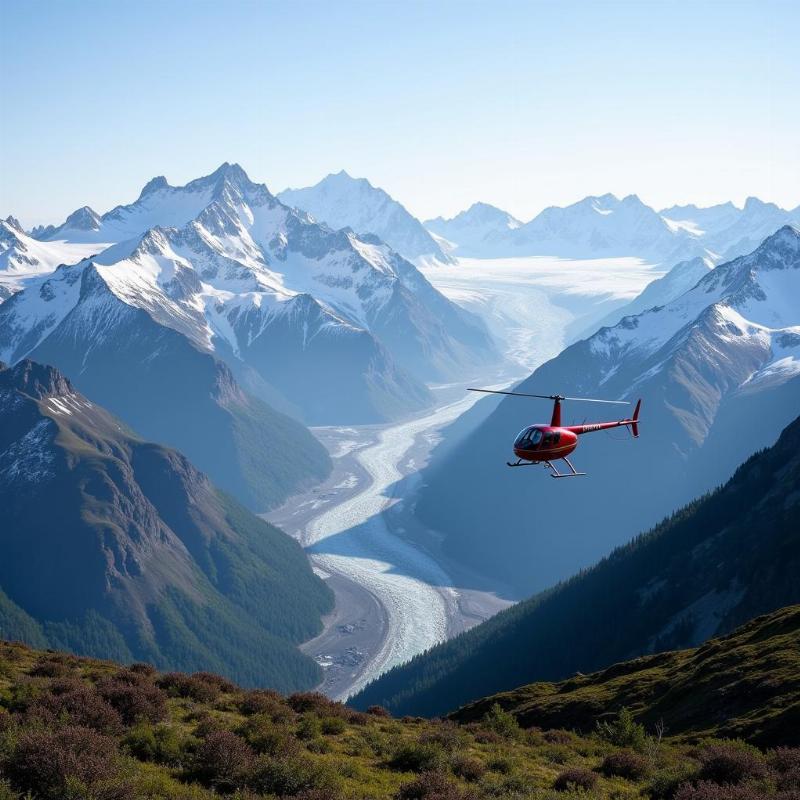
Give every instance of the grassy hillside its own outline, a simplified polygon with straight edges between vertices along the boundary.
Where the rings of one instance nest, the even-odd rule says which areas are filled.
[[[452,717],[461,722],[481,719],[495,703],[513,714],[522,726],[561,727],[591,732],[599,722],[626,707],[650,728],[662,720],[669,734],[739,737],[763,745],[800,744],[800,606],[793,606],[756,619],[726,637],[711,640],[699,648],[667,652],[617,664],[595,674],[577,676],[559,683],[536,683],[478,701],[455,712]]]
[[[800,748],[763,751],[743,742],[712,739],[678,740],[641,726],[625,711],[589,735],[560,729],[520,728],[513,716],[491,702],[484,713],[473,706],[470,722],[391,718],[379,707],[361,713],[309,692],[284,697],[268,690],[243,690],[213,674],[158,673],[146,664],[120,665],[0,642],[0,800],[201,800],[218,796],[249,800],[283,797],[310,800],[478,800],[509,797],[517,800],[604,799],[749,800],[772,797],[793,800],[800,789]]]
[[[651,531],[612,553],[595,567],[558,586],[521,603],[384,675],[352,700],[358,709],[377,702],[400,714],[444,714],[475,699],[537,681],[561,680],[578,672],[592,672],[619,661],[654,652],[694,646],[715,635],[723,634],[757,615],[800,601],[800,418],[786,428],[774,446],[750,458],[723,487],[680,510]]]

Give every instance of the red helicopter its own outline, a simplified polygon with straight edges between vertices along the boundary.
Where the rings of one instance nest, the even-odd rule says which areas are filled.
[[[625,426],[629,426],[633,436],[638,438],[639,434],[638,428],[641,399],[637,401],[632,418],[615,421],[568,426],[561,426],[561,402],[565,400],[614,404],[630,404],[626,401],[615,401],[584,398],[567,397],[559,395],[543,395],[473,388],[468,391],[554,400],[552,416],[550,424],[537,424],[524,428],[515,439],[513,446],[514,452],[518,459],[515,463],[507,462],[508,467],[517,467],[541,464],[552,470],[552,477],[559,478],[582,476],[588,473],[577,472],[567,456],[577,448],[579,435],[591,432]],[[560,459],[565,461],[570,469],[570,473],[560,473],[553,462]]]

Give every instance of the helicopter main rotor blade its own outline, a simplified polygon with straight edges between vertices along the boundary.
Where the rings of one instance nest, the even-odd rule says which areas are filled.
[[[589,398],[567,397],[563,397],[560,399],[565,400],[587,402],[591,402],[611,404],[630,404],[630,401],[616,401],[600,399]]]
[[[468,391],[514,396],[554,400],[563,400],[612,404],[630,404],[630,401],[616,401],[590,398],[568,397],[557,395],[544,395],[507,391],[494,390],[475,388],[468,388]]]
[[[555,399],[555,397],[547,395],[530,394],[508,391],[493,390],[476,388],[468,388],[467,390],[469,391],[485,393],[489,393],[514,396],[538,398],[543,399]]]

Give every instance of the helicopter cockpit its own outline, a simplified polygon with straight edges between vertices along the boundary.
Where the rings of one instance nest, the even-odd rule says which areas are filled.
[[[533,426],[522,430],[514,443],[514,447],[523,450],[532,450],[539,446],[543,438],[543,432],[537,427]]]

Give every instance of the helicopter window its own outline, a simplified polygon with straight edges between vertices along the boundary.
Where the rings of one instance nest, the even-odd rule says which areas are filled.
[[[538,445],[542,440],[542,433],[540,429],[535,429],[532,433],[531,440],[531,444],[534,446]]]
[[[518,435],[515,441],[515,445],[519,447],[523,447],[527,446],[528,442],[532,429],[530,428],[526,428],[521,431]]]

